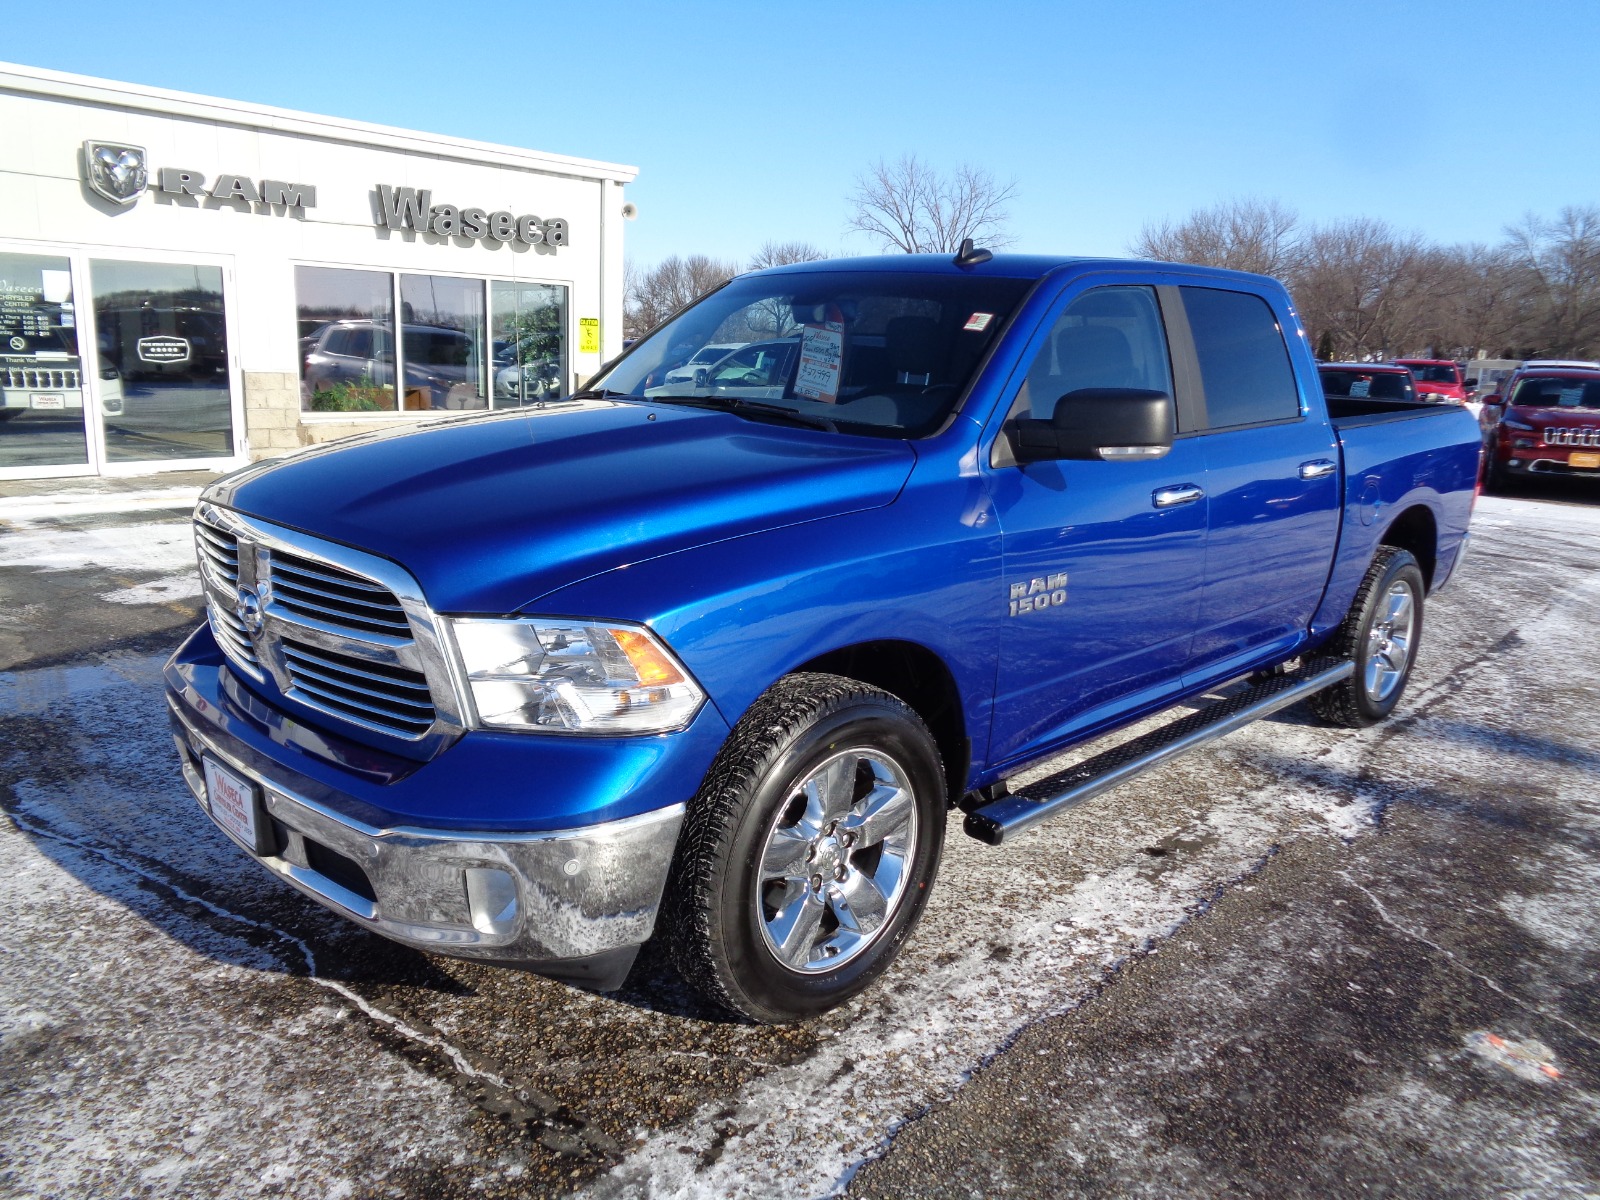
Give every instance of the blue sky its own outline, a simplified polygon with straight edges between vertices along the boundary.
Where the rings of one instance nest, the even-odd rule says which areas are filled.
[[[625,163],[641,169],[629,192],[641,215],[627,230],[629,257],[647,265],[676,252],[744,259],[766,240],[806,240],[832,252],[871,252],[873,245],[843,231],[853,178],[875,158],[914,153],[940,168],[966,161],[1019,184],[1010,224],[1019,251],[1120,255],[1145,223],[1237,196],[1275,197],[1312,220],[1371,215],[1442,242],[1493,241],[1520,215],[1600,202],[1600,107],[1588,68],[1597,15],[1593,0],[1535,0],[1515,7],[1472,0],[1307,5],[1288,0],[1103,0],[1097,3],[710,3],[345,3],[303,6],[119,2],[12,5],[0,30],[0,59]]]

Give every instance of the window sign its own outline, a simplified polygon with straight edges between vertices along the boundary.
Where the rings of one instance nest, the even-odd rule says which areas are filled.
[[[798,395],[825,403],[836,403],[838,394],[843,360],[843,321],[828,321],[818,324],[806,324],[802,330],[799,365],[793,391]]]

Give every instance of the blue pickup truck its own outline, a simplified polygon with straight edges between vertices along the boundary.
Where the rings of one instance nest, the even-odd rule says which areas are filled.
[[[800,1019],[844,1002],[882,974],[918,920],[935,877],[949,812],[962,808],[967,832],[993,845],[1159,762],[1303,698],[1328,720],[1358,728],[1386,717],[1400,699],[1418,651],[1425,597],[1445,585],[1463,555],[1478,471],[1479,430],[1462,408],[1325,396],[1288,293],[1263,276],[1148,262],[1001,256],[967,247],[958,255],[833,260],[742,275],[659,326],[568,401],[379,432],[230,474],[206,490],[194,517],[208,616],[165,669],[173,728],[188,786],[211,819],[272,873],[369,929],[417,949],[518,965],[602,990],[619,986],[644,942],[659,937],[683,976],[713,1003],[758,1022]],[[1006,782],[1051,755],[1170,709],[1171,719],[1047,779],[1013,790]],[[698,351],[723,344],[740,357],[695,367]]]

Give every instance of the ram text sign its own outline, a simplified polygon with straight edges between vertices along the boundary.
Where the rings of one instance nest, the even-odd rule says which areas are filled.
[[[543,219],[534,215],[516,215],[504,210],[489,212],[477,207],[461,208],[447,204],[433,205],[431,190],[379,184],[376,189],[376,225],[381,228],[430,233],[445,237],[459,236],[475,240],[491,240],[502,243],[515,241],[530,245],[546,244],[554,248],[569,244],[568,222],[562,218]]]
[[[303,210],[316,205],[316,188],[311,185],[268,179],[257,182],[242,175],[223,173],[208,187],[203,172],[163,166],[158,173],[158,188],[163,193],[229,201],[234,200]],[[98,195],[119,205],[132,205],[147,191],[151,173],[144,147],[90,139],[83,144],[83,166],[85,182]]]

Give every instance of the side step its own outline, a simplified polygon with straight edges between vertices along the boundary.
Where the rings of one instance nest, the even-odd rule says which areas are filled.
[[[1303,663],[1297,670],[1262,681],[1235,695],[1215,702],[1173,722],[1089,758],[1060,773],[1035,782],[969,812],[963,822],[967,834],[994,846],[1053,816],[1074,807],[1169,760],[1289,706],[1314,693],[1348,678],[1355,671],[1352,661],[1316,657]]]

